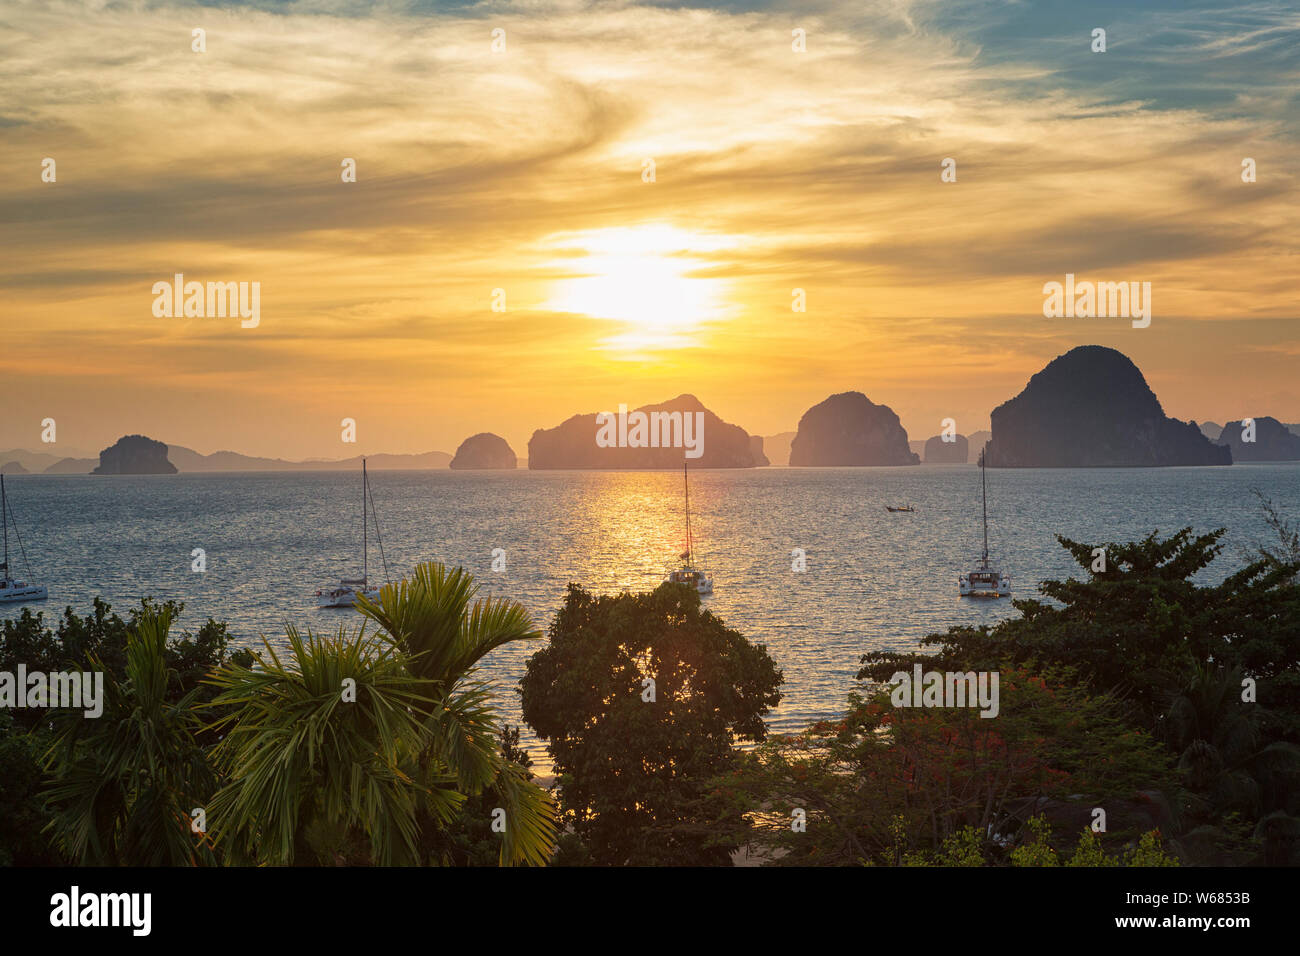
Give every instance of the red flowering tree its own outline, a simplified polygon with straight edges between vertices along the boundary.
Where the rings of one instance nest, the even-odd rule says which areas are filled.
[[[805,864],[902,863],[919,851],[937,851],[968,828],[979,835],[988,859],[999,859],[1002,849],[990,837],[1013,808],[1040,799],[1084,795],[1091,803],[1132,796],[1137,789],[1168,781],[1169,758],[1155,740],[1124,725],[1122,704],[1108,696],[1090,696],[1062,671],[1035,675],[1021,668],[1000,673],[1000,707],[997,717],[981,717],[978,709],[961,707],[894,707],[887,688],[870,697],[854,696],[843,720],[816,724],[803,736],[774,739],[748,756],[742,771],[718,782],[717,797],[733,810],[749,806],[750,839],[786,862]]]

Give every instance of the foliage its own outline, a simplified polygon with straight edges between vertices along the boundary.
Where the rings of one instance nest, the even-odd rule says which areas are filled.
[[[495,808],[502,807],[503,795],[498,787],[490,785],[481,792],[468,798],[448,825],[437,832],[441,838],[432,849],[432,855],[450,865],[481,867],[498,866],[501,850],[501,836],[492,830],[492,815]],[[502,726],[499,737],[500,755],[505,762],[517,768],[516,774],[525,782],[533,781],[531,756],[519,745],[520,727]],[[556,865],[553,856],[550,865]]]
[[[68,606],[54,629],[45,623],[44,613],[25,608],[17,619],[0,621],[0,671],[14,672],[21,662],[29,673],[37,671],[48,673],[89,668],[92,657],[104,671],[122,681],[126,677],[128,636],[143,618],[167,616],[173,623],[183,614],[184,603],[175,601],[156,602],[143,598],[139,607],[131,608],[125,620],[100,598],[95,599],[91,613],[81,619]],[[248,650],[231,649],[226,625],[209,618],[194,634],[184,630],[178,638],[169,637],[163,651],[163,663],[170,676],[165,698],[175,702],[194,690],[198,701],[209,700],[213,692],[201,684],[203,677],[229,659],[249,666],[253,660]],[[40,720],[40,711],[20,710],[14,713],[15,721],[28,728]]]
[[[45,830],[50,818],[39,797],[42,775],[41,757],[49,743],[48,733],[43,726],[26,733],[16,726],[12,716],[7,710],[0,710],[0,866],[25,866],[54,865],[66,862],[51,843]]]
[[[1047,581],[1040,589],[1053,603],[1031,599],[1015,602],[1023,615],[990,628],[953,628],[922,641],[934,654],[875,653],[863,657],[859,677],[881,681],[916,662],[937,670],[989,670],[1021,665],[1038,670],[1065,665],[1086,685],[1126,703],[1128,724],[1164,740],[1179,765],[1187,827],[1210,825],[1235,811],[1251,822],[1276,811],[1300,812],[1300,592],[1295,576],[1300,564],[1283,560],[1285,553],[1264,556],[1214,585],[1193,580],[1219,554],[1221,530],[1198,536],[1185,528],[1164,540],[1153,534],[1137,542],[1105,545],[1105,569],[1093,572],[1093,545],[1058,539],[1089,574],[1086,580]],[[1244,692],[1247,677],[1256,685],[1253,702]],[[1222,831],[1211,842],[1231,843],[1235,838]]]
[[[1073,854],[1065,865],[1069,867],[1107,867],[1117,865],[1117,861],[1106,853],[1102,846],[1101,841],[1091,827],[1084,827],[1081,831],[1079,841]]]
[[[600,865],[727,864],[738,843],[729,837],[739,819],[736,811],[706,801],[714,777],[734,767],[736,740],[760,741],[767,735],[763,715],[779,701],[780,672],[763,647],[753,645],[709,612],[701,612],[698,593],[686,586],[665,583],[652,593],[597,597],[571,583],[565,603],[549,627],[550,643],[530,658],[520,684],[525,719],[548,745],[555,767],[563,819],[584,843],[592,861]]]
[[[1125,855],[1123,865],[1133,867],[1174,867],[1179,865],[1177,860],[1166,853],[1162,844],[1162,839],[1159,831],[1150,831],[1142,835],[1137,846],[1128,851]]]
[[[508,642],[538,637],[525,611],[515,603],[491,600],[471,602],[478,588],[466,572],[431,563],[420,565],[409,579],[382,589],[378,600],[357,602],[363,615],[384,629],[369,638],[364,629],[330,638],[288,630],[290,656],[283,662],[268,642],[256,668],[228,666],[211,678],[220,691],[215,703],[236,709],[213,727],[228,731],[216,754],[230,781],[213,800],[217,837],[242,858],[273,862],[409,864],[447,861],[445,832],[469,798],[491,788],[507,819],[498,857],[502,863],[544,864],[554,846],[554,810],[548,796],[498,750],[496,720],[486,687],[473,679],[475,665],[487,652]]]
[[[1028,838],[1012,850],[1010,856],[1012,865],[1019,867],[1054,867],[1060,865],[1057,853],[1049,844],[1050,828],[1046,821],[1040,816],[1034,816],[1027,822]]]
[[[412,676],[428,684],[433,707],[423,720],[428,737],[419,752],[416,779],[431,787],[444,770],[451,772],[461,793],[474,796],[489,788],[505,812],[506,824],[499,855],[500,863],[543,865],[554,848],[557,812],[549,795],[531,782],[525,768],[504,756],[497,739],[499,733],[487,686],[474,678],[476,665],[486,654],[508,643],[541,639],[527,612],[519,603],[501,599],[475,599],[479,587],[462,567],[449,570],[437,562],[418,565],[411,577],[382,590],[376,603],[362,599],[357,607],[383,629],[383,633],[401,653]],[[430,806],[422,812],[436,818],[437,827],[427,827],[426,853],[436,851],[442,819]]]
[[[1300,529],[1279,508],[1275,503],[1258,489],[1253,489],[1253,493],[1259,502],[1266,525],[1275,536],[1276,544],[1257,544],[1253,551],[1246,552],[1247,561],[1263,560],[1277,567],[1300,565]],[[1296,580],[1293,574],[1292,583]]]
[[[1172,782],[1169,757],[1151,736],[1124,724],[1124,705],[1108,695],[1089,695],[1064,668],[1040,676],[1019,668],[1000,672],[1000,715],[991,720],[968,708],[895,708],[886,689],[867,697],[852,695],[844,720],[819,723],[800,736],[775,739],[745,758],[743,774],[720,784],[719,799],[732,801],[736,807],[764,807],[747,819],[748,838],[785,850],[786,865],[902,864],[919,851],[927,862],[935,852],[945,859],[971,861],[971,833],[991,834],[1006,824],[1013,807],[1032,797],[1065,800],[1082,793],[1095,801],[1130,796],[1138,786]],[[807,833],[791,830],[788,807],[807,811]],[[987,845],[985,856],[997,855]]]
[[[237,859],[287,865],[296,861],[323,864],[358,862],[377,864],[412,863],[417,860],[415,810],[418,790],[401,766],[420,747],[425,735],[420,716],[429,704],[420,682],[411,679],[394,653],[360,629],[351,637],[341,627],[336,637],[304,636],[288,626],[289,659],[283,662],[268,641],[257,667],[226,666],[211,679],[220,690],[217,702],[235,709],[212,728],[226,733],[213,755],[229,780],[210,802],[214,837],[220,845],[228,842]],[[444,820],[462,798],[448,785],[420,793]],[[345,681],[355,690],[355,700],[346,700]]]
[[[198,738],[202,724],[194,709],[195,689],[174,700],[168,692],[179,684],[179,676],[168,665],[168,639],[173,610],[147,606],[133,617],[126,636],[126,659],[122,674],[114,673],[91,651],[87,652],[87,671],[105,671],[103,713],[98,719],[86,719],[80,710],[53,710],[54,740],[45,756],[45,768],[54,779],[45,793],[53,816],[48,826],[60,851],[82,865],[180,865],[216,862],[212,849],[203,835],[191,833],[191,809],[205,806],[217,783]]]

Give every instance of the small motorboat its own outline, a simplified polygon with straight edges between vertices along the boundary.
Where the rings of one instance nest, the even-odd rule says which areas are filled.
[[[893,513],[912,513],[917,510],[910,504],[906,506],[885,506],[887,511]]]

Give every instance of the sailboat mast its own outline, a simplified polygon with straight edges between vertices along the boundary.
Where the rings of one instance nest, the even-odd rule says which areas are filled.
[[[987,566],[988,556],[987,519],[987,501],[985,471],[985,459],[984,452],[981,451],[980,461],[982,490],[982,499],[984,542],[983,561]]]
[[[687,534],[687,560],[688,564],[692,563],[692,543],[690,525],[689,496],[689,483],[687,471],[688,464],[684,457],[683,469],[685,492],[686,520]]]
[[[368,551],[367,528],[368,524],[367,507],[367,481],[366,460],[363,456],[363,588],[368,586]]]
[[[3,524],[4,531],[3,535],[4,539],[4,561],[3,568],[7,576],[8,573],[9,562],[8,549],[8,538],[7,534],[8,522],[7,499],[4,487],[4,481],[3,474],[0,472],[0,524]]]

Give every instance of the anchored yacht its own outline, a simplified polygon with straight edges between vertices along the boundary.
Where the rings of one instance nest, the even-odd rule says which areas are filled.
[[[9,527],[12,522],[27,573],[30,575],[30,569],[27,565],[25,550],[14,519],[7,503],[7,496],[4,485],[4,476],[0,473],[0,524],[3,524],[4,559],[0,566],[0,604],[9,604],[48,599],[48,589],[43,585],[29,584],[23,581],[14,579],[10,572],[9,545]]]
[[[981,473],[983,516],[984,546],[982,556],[975,568],[966,574],[959,577],[959,590],[961,596],[998,598],[1011,595],[1011,582],[1009,576],[990,564],[988,545],[987,498],[985,472],[985,456],[982,450],[979,461]]]
[[[688,466],[684,458],[683,470],[685,491],[686,534],[686,549],[678,556],[681,563],[680,567],[671,570],[666,578],[667,581],[694,587],[700,595],[708,595],[713,593],[713,576],[695,565],[692,534],[690,526]]]
[[[380,586],[372,586],[368,579],[368,511],[367,504],[370,498],[365,458],[363,458],[363,575],[359,578],[342,578],[336,586],[318,589],[316,595],[318,607],[340,608],[354,606],[357,594],[373,600],[379,596]],[[378,539],[378,524],[376,515],[376,531]],[[382,539],[379,543],[382,558]]]

